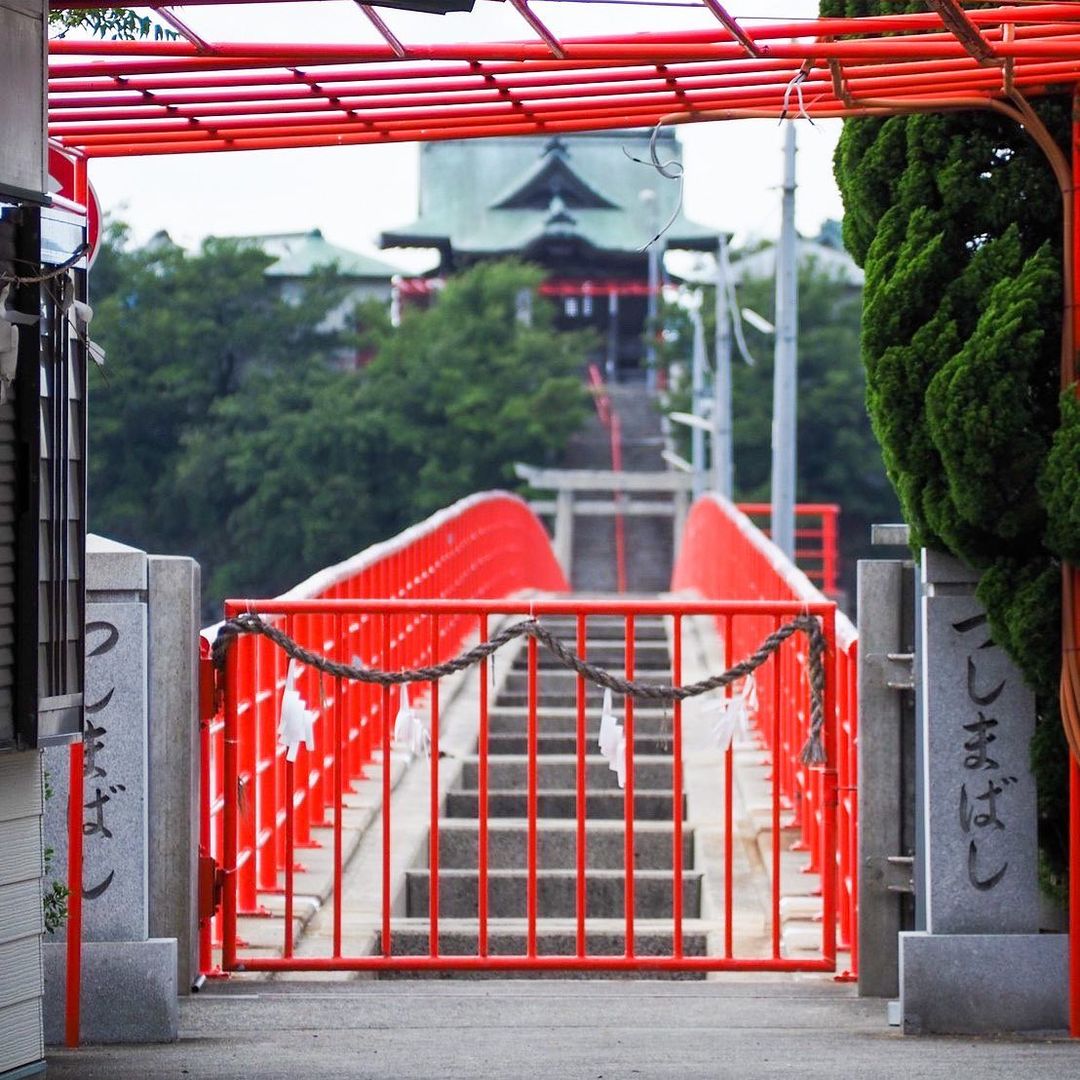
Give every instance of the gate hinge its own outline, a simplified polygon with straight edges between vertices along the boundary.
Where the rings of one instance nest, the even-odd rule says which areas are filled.
[[[214,917],[220,907],[224,884],[224,871],[213,857],[200,851],[198,870],[198,909],[199,921],[203,922]]]
[[[199,664],[199,715],[201,724],[206,725],[211,721],[217,712],[218,690],[218,672],[211,659],[209,649],[209,643],[204,639],[200,639],[201,650]]]
[[[907,652],[880,654],[868,654],[865,659],[867,664],[884,686],[895,690],[913,690],[915,685],[914,672],[914,654]]]
[[[905,894],[914,894],[913,856],[889,856],[886,860],[886,888],[891,892]]]

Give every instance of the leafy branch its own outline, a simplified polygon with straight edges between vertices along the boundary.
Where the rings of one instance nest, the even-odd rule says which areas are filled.
[[[75,9],[50,11],[49,24],[56,38],[63,38],[76,29],[86,31],[97,37],[110,40],[131,41],[151,38],[155,41],[178,40],[179,34],[154,22],[148,16],[140,16],[130,9],[120,8],[104,9]]]

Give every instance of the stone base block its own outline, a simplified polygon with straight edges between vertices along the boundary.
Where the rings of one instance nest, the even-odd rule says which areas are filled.
[[[1055,934],[932,934],[924,932],[906,932],[899,934],[899,976],[903,1032],[911,1034],[988,1034],[1062,1030],[1068,1024],[1068,936]]]
[[[175,1041],[178,1036],[177,943],[174,938],[154,938],[137,942],[84,942],[82,947],[81,1036],[85,1043],[138,1043]],[[64,1037],[65,975],[65,944],[46,942],[44,946],[45,976],[44,1020],[46,1045],[62,1044]]]

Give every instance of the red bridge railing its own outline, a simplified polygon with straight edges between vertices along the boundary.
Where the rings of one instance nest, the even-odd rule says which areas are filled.
[[[443,759],[446,713],[441,714],[438,683],[431,683],[424,707],[430,752],[413,765],[428,773],[427,793],[402,807],[391,781],[393,691],[376,688],[382,791],[378,869],[360,897],[349,898],[343,888],[342,823],[349,691],[336,679],[323,692],[314,750],[300,749],[295,764],[284,762],[283,849],[267,866],[265,885],[247,867],[260,855],[245,820],[257,816],[248,800],[227,800],[222,852],[224,875],[222,958],[226,970],[263,971],[835,971],[837,879],[822,872],[822,912],[816,950],[787,953],[780,932],[782,890],[778,873],[771,878],[766,939],[742,926],[738,913],[762,902],[757,887],[737,879],[733,747],[727,747],[716,783],[722,787],[724,897],[709,921],[719,932],[705,940],[686,874],[684,828],[687,788],[683,767],[684,709],[677,700],[671,707],[669,757],[642,749],[635,739],[635,723],[646,733],[665,730],[656,707],[625,697],[616,704],[624,729],[611,767],[621,773],[620,792],[607,761],[597,757],[596,716],[599,700],[580,676],[568,680],[540,662],[540,646],[530,637],[525,648],[523,708],[517,732],[525,738],[527,777],[521,812],[527,834],[511,868],[488,841],[490,820],[507,817],[500,760],[492,754],[487,660],[467,675],[476,682],[467,707],[476,709],[476,752],[463,760],[477,774],[467,793],[476,799],[477,836],[475,944],[460,942],[462,913],[442,909],[453,898],[439,880],[453,879],[458,862],[443,868],[441,833],[441,773],[456,764]],[[444,626],[466,621],[484,641],[499,619],[535,617],[583,656],[601,640],[616,640],[623,651],[626,678],[647,667],[645,679],[683,686],[684,623],[699,617],[714,618],[723,631],[727,666],[742,658],[735,641],[762,643],[758,628],[773,629],[806,612],[820,619],[829,655],[835,657],[835,604],[802,600],[722,601],[432,600],[287,599],[226,602],[228,616],[254,610],[309,641],[324,641],[321,652],[341,656],[341,636],[360,623],[375,626],[381,638],[380,668],[447,658],[434,647]],[[313,769],[326,763],[332,779],[328,826],[333,836],[332,932],[298,950],[294,922],[295,858],[311,816],[303,802]],[[785,780],[795,767],[779,755],[797,756],[808,727],[788,721],[809,712],[804,647],[792,637],[758,671],[760,723],[773,732],[777,754],[769,788],[774,828],[779,833]],[[262,640],[243,636],[229,651],[225,676],[225,792],[240,790],[252,766],[243,749],[251,737],[251,669],[263,652]],[[421,951],[399,944],[400,913],[394,906],[399,845],[409,843],[393,823],[420,812],[427,831],[427,897],[423,905],[427,939]],[[573,893],[543,888],[542,804],[559,793],[573,799],[574,866],[555,872],[572,880]],[[588,854],[601,818],[620,820],[622,858],[615,882],[620,913],[598,920],[588,882],[612,885]],[[283,891],[285,915],[276,947],[247,948],[239,938],[237,916],[252,909],[255,891]],[[638,866],[637,831],[662,824],[646,801],[670,796],[670,860],[653,872]],[[804,822],[822,867],[835,863],[836,821],[827,778]],[[638,651],[637,624],[663,617],[672,649],[666,671]],[[834,669],[826,671],[824,745],[832,760],[837,748]],[[556,758],[540,756],[540,735],[569,730],[574,750]],[[343,931],[342,911],[372,927],[371,948],[356,945]],[[496,918],[524,929],[521,943],[511,950],[491,940]],[[420,624],[420,649],[407,657],[393,651],[404,627]],[[571,728],[554,726],[553,692],[573,697]],[[637,891],[661,887],[671,901],[666,912],[650,914]],[[542,934],[556,919],[566,942],[556,949]],[[522,882],[521,895],[507,902],[507,874]],[[310,709],[320,702],[319,691],[305,690]],[[280,687],[282,663],[268,656]],[[615,635],[597,639],[598,623]],[[617,814],[609,814],[612,794],[618,797]],[[601,932],[614,933],[615,942],[599,940]],[[269,717],[276,715],[276,700],[268,700]],[[552,766],[569,778],[553,780]]]
[[[840,507],[836,504],[814,503],[798,503],[795,507],[795,519],[796,563],[809,579],[829,597],[835,596],[838,589],[838,522]],[[766,536],[770,536],[771,504],[740,502],[737,508],[749,517]]]
[[[762,709],[758,717],[758,733],[768,749],[779,779],[781,797],[791,816],[784,826],[798,830],[797,848],[808,851],[807,872],[821,872],[825,896],[834,883],[840,948],[851,949],[851,978],[857,969],[857,683],[857,630],[842,613],[836,612],[834,653],[828,659],[835,676],[834,714],[827,725],[836,733],[823,768],[808,767],[798,762],[798,749],[805,739],[809,723],[808,690],[795,673],[777,673],[789,692],[779,716]],[[827,599],[795,565],[763,534],[742,509],[714,494],[695,501],[689,515],[671,581],[673,592],[692,591],[707,599],[802,602],[812,612]],[[764,636],[776,628],[774,620],[766,618],[716,624],[729,655],[740,657],[753,650]],[[800,666],[805,662],[801,654],[784,653],[784,662]],[[773,844],[773,878],[779,873],[779,844]],[[829,850],[833,814],[836,826],[835,857]]]
[[[288,673],[288,658],[265,638],[247,639],[237,651],[242,658],[226,704],[235,720],[235,771],[238,801],[246,810],[235,819],[235,895],[239,913],[261,913],[259,891],[280,891],[282,873],[290,880],[294,868],[285,851],[314,846],[311,828],[330,824],[341,785],[355,781],[383,745],[388,714],[382,689],[354,682],[336,683],[305,667],[295,686],[316,714],[314,735],[317,752],[303,753],[296,767],[286,761],[277,737],[279,709]],[[459,597],[501,599],[525,590],[561,592],[570,590],[542,524],[522,500],[505,492],[472,495],[386,542],[372,546],[351,559],[317,573],[279,599],[287,603],[365,598],[412,602]],[[384,640],[382,623],[373,612],[354,612],[346,617],[306,605],[305,612],[279,620],[287,634],[308,647],[343,662],[395,668],[412,667],[455,654],[477,624],[460,613],[439,619],[436,634],[420,616],[395,621],[393,637]],[[213,888],[213,864],[224,865],[227,746],[224,713],[204,694],[200,848],[205,861],[201,884],[206,893]],[[213,944],[221,941],[221,915],[201,923],[200,970],[211,972]],[[334,865],[341,874],[340,851]],[[217,633],[210,627],[203,640]]]

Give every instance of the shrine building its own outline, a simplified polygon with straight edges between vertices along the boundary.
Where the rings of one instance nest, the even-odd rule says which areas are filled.
[[[650,163],[650,130],[618,130],[583,134],[434,142],[420,145],[419,216],[413,223],[381,234],[382,248],[434,248],[441,259],[431,277],[402,280],[402,300],[423,296],[441,278],[485,260],[517,257],[543,267],[550,275],[541,290],[559,304],[558,325],[566,329],[594,328],[602,344],[594,359],[604,365],[610,378],[632,379],[643,371],[646,348],[644,340],[650,292],[658,293],[663,276],[661,250],[714,251],[719,233],[686,218],[680,204],[681,180],[662,176]],[[671,129],[662,129],[655,141],[656,158],[663,164],[681,163],[682,148]],[[650,250],[654,251],[654,285],[650,288]],[[661,241],[648,250],[649,241],[663,230]]]

